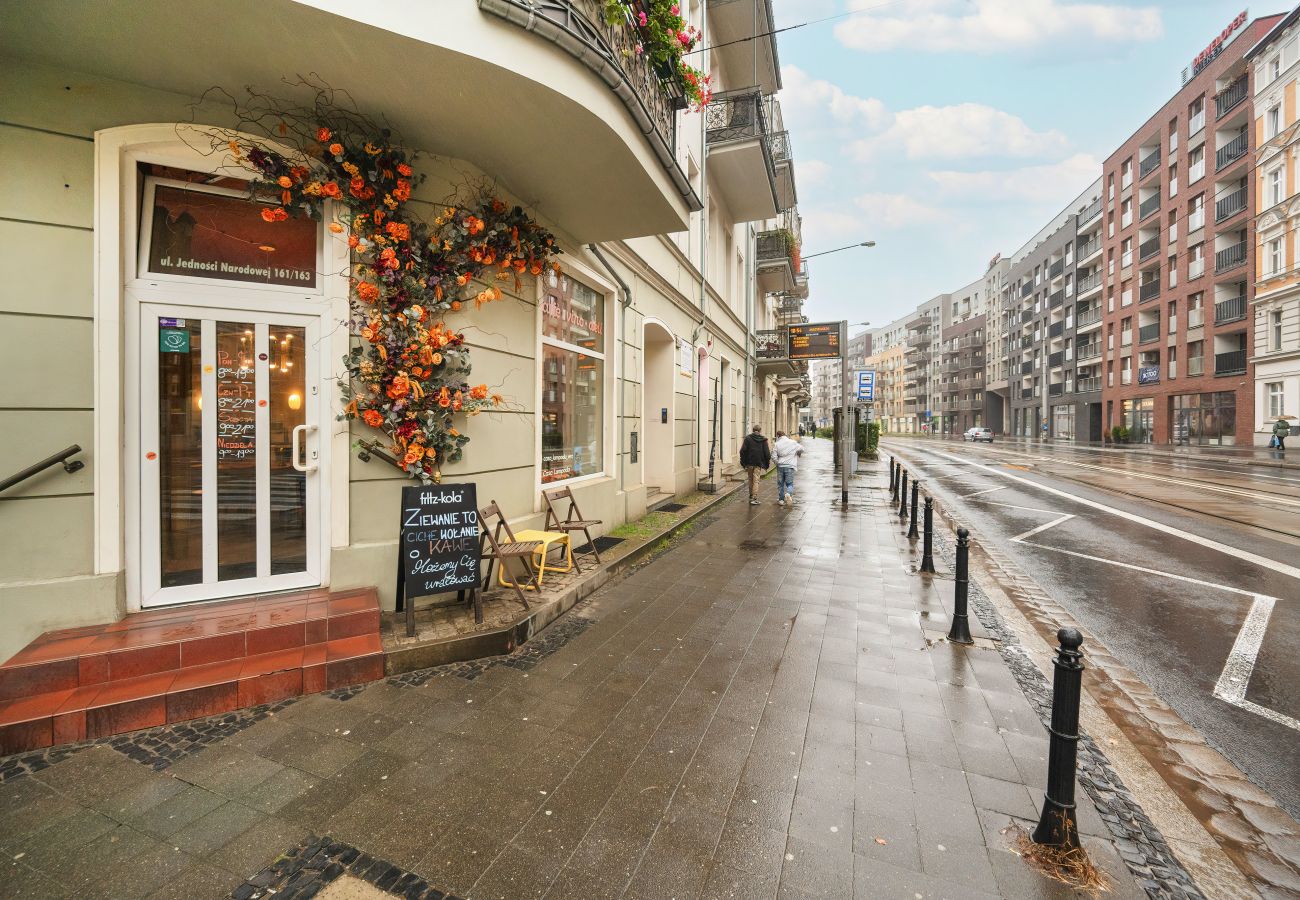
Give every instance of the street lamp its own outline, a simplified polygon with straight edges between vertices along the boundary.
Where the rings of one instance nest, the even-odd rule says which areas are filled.
[[[871,248],[875,246],[875,241],[868,240],[863,242],[853,244],[827,251],[821,251],[817,253],[806,255],[801,255],[801,259],[807,260],[814,257],[842,251],[859,247]]]

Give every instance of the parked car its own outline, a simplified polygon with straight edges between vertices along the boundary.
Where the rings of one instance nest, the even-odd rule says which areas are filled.
[[[983,427],[973,427],[964,432],[963,439],[968,441],[975,442],[983,441],[989,443],[993,443],[993,433],[991,428]]]

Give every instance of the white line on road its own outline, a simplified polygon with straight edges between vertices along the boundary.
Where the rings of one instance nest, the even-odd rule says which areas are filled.
[[[969,494],[963,496],[962,499],[970,499],[985,494],[1007,489],[1005,485],[979,491]]]
[[[1294,730],[1300,731],[1300,721],[1281,713],[1245,699],[1245,695],[1276,598],[1264,595],[1255,595],[1254,602],[1238,635],[1213,692],[1215,696],[1229,703]]]
[[[1023,543],[1029,538],[1049,529],[1065,522],[1075,517],[1074,514],[1065,514],[1055,519],[1035,527],[1017,536],[1010,538],[1010,542]]]
[[[971,462],[970,466],[1000,477],[1116,516],[1152,529],[1225,554],[1259,566],[1269,571],[1295,579],[1300,580],[1300,568],[1274,560],[1123,510],[1058,489],[993,467]],[[938,451],[930,451],[939,456],[951,457]]]
[[[1001,502],[977,497],[972,499],[970,502],[986,504],[987,505],[1029,511],[1047,513],[1056,513],[1058,510],[1026,506]]]
[[[1161,577],[1190,583],[1252,597],[1261,596],[1250,591],[1183,575],[1157,570],[1142,566],[1056,547],[1049,546],[1013,538],[1012,540],[1032,548],[1059,553],[1082,559],[1103,563]]]

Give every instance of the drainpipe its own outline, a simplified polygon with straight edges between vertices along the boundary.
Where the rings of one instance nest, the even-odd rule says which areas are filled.
[[[709,221],[709,204],[707,126],[707,115],[701,110],[700,115],[701,158],[700,172],[701,176],[700,194],[702,207],[701,212],[700,265],[700,319],[691,336],[691,349],[693,361],[698,360],[695,345],[705,327],[707,319],[707,288]],[[693,403],[695,412],[692,433],[692,453],[697,457],[696,476],[697,482],[700,468],[698,457],[699,420],[702,409],[699,396],[702,384],[695,385]],[[707,38],[708,15],[706,11],[701,15],[700,28],[700,46],[708,47]]]
[[[629,285],[610,263],[595,243],[588,243],[587,248],[620,287],[622,311],[620,322],[619,375],[617,432],[619,487],[624,496],[624,519],[627,519],[626,488],[624,445],[625,424],[623,420],[626,380],[626,326],[633,300]]]

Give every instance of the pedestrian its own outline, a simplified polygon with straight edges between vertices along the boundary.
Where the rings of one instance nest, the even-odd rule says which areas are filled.
[[[1284,442],[1286,437],[1290,436],[1290,426],[1287,420],[1283,418],[1279,418],[1273,427],[1273,436],[1276,448],[1280,450],[1285,450]]]
[[[771,453],[767,440],[761,433],[761,426],[755,423],[750,434],[745,437],[740,450],[740,461],[747,471],[750,505],[758,505],[758,481],[762,473],[771,466]]]
[[[777,437],[773,448],[775,461],[777,468],[778,490],[778,506],[786,506],[787,497],[791,506],[794,501],[794,482],[798,458],[803,452],[800,444],[781,431],[777,431]]]

